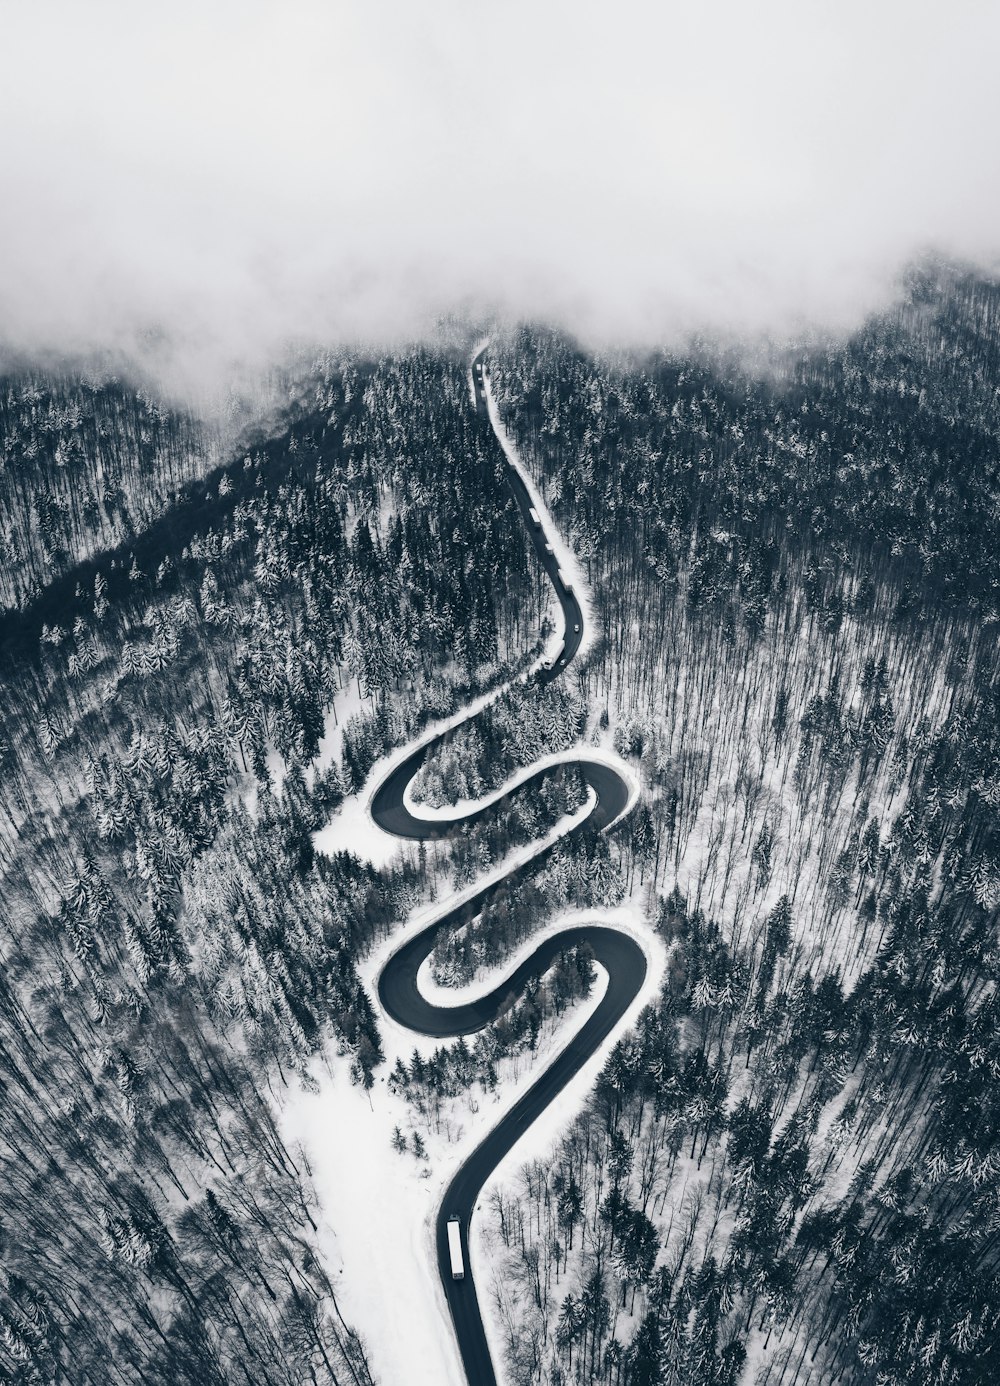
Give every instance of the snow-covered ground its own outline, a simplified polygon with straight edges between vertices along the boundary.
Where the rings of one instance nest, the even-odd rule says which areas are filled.
[[[395,1127],[409,1125],[404,1100],[388,1091],[383,1077],[369,1097],[350,1081],[347,1061],[336,1057],[314,1067],[316,1091],[292,1094],[280,1115],[284,1140],[299,1144],[307,1156],[320,1205],[319,1249],[337,1289],[342,1312],[363,1337],[373,1373],[382,1386],[441,1383],[445,1386],[467,1386],[454,1341],[447,1306],[439,1286],[433,1247],[433,1220],[443,1187],[444,1163],[435,1150],[426,1163],[396,1152],[391,1143]]]
[[[373,820],[369,810],[370,796],[363,791],[346,797],[324,827],[312,835],[315,850],[328,856],[333,856],[342,851],[348,851],[378,869],[386,867],[398,861],[404,852],[405,841],[384,831]]]
[[[335,761],[340,761],[345,724],[353,717],[369,709],[369,700],[362,695],[356,678],[350,680],[346,686],[338,691],[324,714],[324,729],[319,744],[317,756],[305,772],[306,785],[311,789],[317,775],[325,773]]]
[[[268,743],[265,757],[267,769],[271,783],[272,792],[278,800],[282,797],[284,780],[287,772],[287,768],[284,760],[277,748]]]

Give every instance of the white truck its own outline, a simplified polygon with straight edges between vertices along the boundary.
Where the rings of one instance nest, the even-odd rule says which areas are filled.
[[[531,520],[535,526],[540,526],[540,521],[537,510],[533,507],[529,507],[529,513]]]
[[[460,1219],[458,1215],[453,1215],[448,1219],[447,1227],[448,1242],[452,1274],[453,1279],[458,1280],[464,1279],[464,1263],[461,1240]]]
[[[559,579],[565,591],[568,593],[572,592],[572,584],[562,568],[557,569]]]

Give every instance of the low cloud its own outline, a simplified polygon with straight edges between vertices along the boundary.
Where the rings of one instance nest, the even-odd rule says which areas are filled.
[[[266,361],[287,339],[390,339],[426,330],[436,314],[458,308],[554,318],[593,338],[648,343],[698,330],[779,331],[809,325],[845,326],[881,300],[902,264],[929,248],[993,266],[1000,243],[1000,86],[995,79],[1000,13],[993,3],[923,4],[792,1],[600,4],[515,0],[502,6],[443,0],[425,7],[388,0],[130,4],[11,0],[0,55],[0,180],[0,336],[19,349],[72,349],[166,340],[191,374]]]

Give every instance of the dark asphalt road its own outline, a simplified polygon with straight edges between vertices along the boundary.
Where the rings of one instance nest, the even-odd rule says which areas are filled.
[[[644,952],[631,938],[612,928],[591,925],[568,928],[541,943],[507,981],[476,1001],[456,1007],[433,1006],[417,990],[417,972],[442,930],[454,929],[480,912],[487,897],[524,875],[536,872],[547,850],[497,883],[485,887],[413,938],[390,958],[379,977],[378,992],[384,1008],[399,1024],[435,1037],[455,1037],[482,1029],[520,996],[528,979],[545,972],[560,951],[586,941],[609,974],[608,989],[594,1013],[568,1045],[467,1159],[449,1185],[438,1213],[436,1235],[439,1270],[470,1386],[495,1386],[496,1380],[485,1334],[467,1247],[468,1226],[480,1191],[494,1168],[609,1034],[637,995],[647,972]],[[458,827],[458,823],[424,821],[411,815],[404,805],[404,790],[429,754],[450,734],[446,732],[408,757],[375,791],[370,811],[378,825],[395,835],[415,839],[444,836]],[[530,519],[531,498],[518,472],[508,465],[508,480],[537,553],[552,582],[566,619],[566,641],[552,668],[540,674],[545,681],[559,676],[575,655],[582,639],[583,617],[576,595],[562,584],[555,555],[546,552],[544,534]],[[581,760],[579,767],[598,797],[587,824],[602,829],[613,823],[627,806],[628,784],[612,767]],[[451,1277],[446,1221],[454,1213],[460,1217],[467,1276],[459,1282]],[[481,351],[472,364],[477,410],[486,413]],[[514,792],[527,793],[551,770],[543,768]],[[464,826],[495,810],[491,806],[459,820]]]

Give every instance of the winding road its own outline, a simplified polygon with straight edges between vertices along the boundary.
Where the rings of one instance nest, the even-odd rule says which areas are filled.
[[[418,990],[418,971],[441,931],[458,928],[480,912],[486,899],[524,874],[536,872],[551,846],[470,896],[409,940],[390,957],[378,978],[378,998],[386,1013],[403,1026],[432,1037],[457,1037],[485,1028],[523,991],[526,981],[547,971],[560,951],[585,941],[608,974],[608,987],[596,1009],[563,1050],[470,1155],[449,1184],[436,1218],[436,1244],[440,1276],[451,1313],[469,1386],[497,1386],[487,1342],[466,1240],[477,1198],[493,1170],[533,1122],[615,1028],[639,992],[647,972],[647,956],[633,938],[611,926],[572,925],[543,941],[512,975],[486,995],[465,1005],[443,1007],[430,1004]],[[417,806],[407,804],[406,789],[424,762],[452,732],[450,728],[412,751],[377,787],[371,799],[371,813],[378,826],[399,837],[420,839],[444,836],[494,811],[496,799],[459,818],[424,817]],[[507,478],[541,563],[553,584],[565,618],[564,643],[553,659],[540,667],[537,677],[546,682],[559,676],[577,653],[583,636],[584,614],[576,594],[565,581],[543,522],[523,477],[508,456]],[[593,793],[591,813],[569,831],[578,833],[586,823],[607,832],[631,807],[630,784],[621,772],[582,749],[568,761],[580,769]],[[446,1222],[453,1213],[460,1217],[466,1272],[464,1280],[452,1279]],[[477,411],[490,413],[483,361],[485,347],[473,358],[472,371]],[[552,770],[551,766],[538,769],[512,792],[527,792]]]

